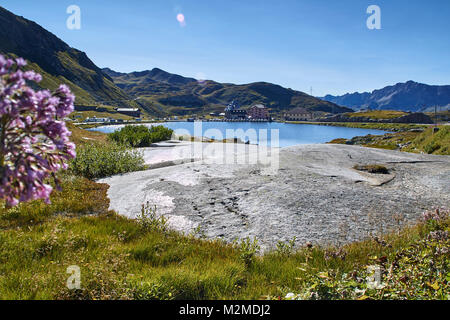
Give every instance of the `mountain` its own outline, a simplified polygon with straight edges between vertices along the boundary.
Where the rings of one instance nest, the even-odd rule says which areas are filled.
[[[57,37],[34,22],[14,14],[0,6],[0,53],[10,57],[15,57],[19,56],[24,58],[30,63],[27,67],[41,73],[43,80],[37,87],[43,88],[54,89],[62,83],[69,85],[76,96],[76,104],[87,104],[97,102],[127,106],[136,105],[135,101],[131,103],[129,96],[122,90],[114,84],[113,80],[92,62],[85,53],[71,47]]]
[[[442,107],[442,109],[450,109],[450,86],[436,86],[418,83],[413,81],[409,81],[405,83],[400,83],[370,92],[346,94],[341,96],[337,96],[327,95],[321,99],[335,103],[339,105],[349,107],[357,110],[367,108],[384,110],[415,111],[428,111],[432,109],[436,106]]]
[[[220,83],[213,81],[200,81],[167,72],[157,68],[141,72],[121,73],[107,68],[101,69],[94,64],[85,53],[71,47],[60,39],[34,22],[14,14],[0,6],[0,53],[10,57],[24,57],[28,62],[27,68],[40,72],[44,80],[36,86],[40,88],[55,89],[62,83],[68,84],[76,96],[76,104],[103,104],[111,106],[139,107],[149,114],[159,116],[176,114],[180,115],[218,111],[223,111],[224,107],[234,99],[244,108],[257,103],[262,103],[269,107],[273,114],[280,114],[284,111],[298,107],[302,107],[312,110],[334,113],[348,112],[350,109],[310,96],[302,92],[284,88],[278,85],[262,82],[240,85]]]
[[[348,112],[352,110],[308,95],[302,92],[284,88],[278,85],[265,82],[259,82],[241,85],[215,82],[210,80],[200,81],[167,72],[157,68],[141,72],[123,73],[117,72],[105,67],[102,71],[110,76],[116,85],[132,96],[151,113],[157,114],[161,116],[167,114],[176,114],[180,115],[218,111],[223,111],[224,107],[233,100],[237,101],[241,106],[245,108],[257,103],[265,104],[273,114],[280,114],[284,111],[298,107],[303,107],[310,110],[337,113]]]

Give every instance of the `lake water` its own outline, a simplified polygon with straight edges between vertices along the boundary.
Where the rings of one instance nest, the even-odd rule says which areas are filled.
[[[188,135],[200,137],[201,136],[221,140],[227,138],[238,138],[245,142],[249,141],[252,144],[258,144],[279,147],[284,147],[302,144],[319,144],[328,142],[334,139],[341,138],[351,139],[356,136],[362,136],[370,134],[383,135],[385,131],[369,129],[351,128],[320,125],[298,124],[292,124],[273,122],[269,123],[247,122],[166,122],[168,123],[148,124],[143,124],[149,127],[153,125],[163,125],[174,130],[177,135]],[[125,125],[111,125],[98,127],[92,130],[108,133],[114,132]]]

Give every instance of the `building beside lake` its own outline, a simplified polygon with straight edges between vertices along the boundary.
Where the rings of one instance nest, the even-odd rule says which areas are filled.
[[[261,104],[256,104],[249,108],[247,112],[248,113],[248,117],[252,120],[269,120],[270,118],[268,108]]]
[[[84,121],[84,123],[90,123],[113,124],[120,124],[124,122],[124,120],[122,119],[116,119],[108,117],[104,117],[98,118],[95,116],[91,117],[87,117]]]
[[[225,118],[228,120],[245,120],[247,117],[247,112],[244,110],[240,109],[240,107],[236,101],[235,103],[234,99],[225,109]]]
[[[91,117],[87,117],[84,121],[86,123],[109,123],[111,119],[106,117],[104,118],[98,118],[95,116]]]
[[[116,108],[116,111],[119,113],[129,116],[137,118],[140,118],[141,114],[141,111],[137,108]]]
[[[309,121],[313,120],[316,116],[314,113],[306,109],[301,107],[298,107],[288,111],[284,114],[285,121]]]

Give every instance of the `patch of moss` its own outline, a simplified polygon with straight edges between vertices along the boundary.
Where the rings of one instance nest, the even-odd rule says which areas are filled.
[[[372,164],[370,165],[356,165],[355,164],[354,169],[359,171],[363,171],[375,174],[389,174],[389,171],[385,166],[376,164]]]

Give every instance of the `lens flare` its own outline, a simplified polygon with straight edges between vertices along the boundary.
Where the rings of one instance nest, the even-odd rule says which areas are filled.
[[[179,13],[176,18],[177,18],[178,23],[179,21],[180,26],[184,27],[186,24],[185,20],[185,16],[181,13]]]

